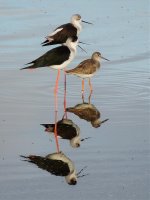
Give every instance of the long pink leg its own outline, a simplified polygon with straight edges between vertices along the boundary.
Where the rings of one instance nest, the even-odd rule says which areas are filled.
[[[58,89],[58,84],[60,76],[60,69],[58,69],[58,71],[56,81],[54,90],[55,102],[55,124],[54,133],[56,144],[57,152],[59,153],[60,150],[59,149],[58,137],[57,132],[57,122],[58,108],[58,101],[57,97]]]
[[[67,120],[66,104],[66,73],[64,68],[64,118],[65,116]]]

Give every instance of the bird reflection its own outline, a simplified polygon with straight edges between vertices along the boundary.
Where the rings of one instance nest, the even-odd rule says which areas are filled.
[[[60,135],[60,138],[65,139],[70,141],[70,145],[74,148],[76,148],[80,147],[81,141],[83,141],[88,138],[81,139],[80,136],[80,129],[77,124],[76,124],[70,119],[64,119],[63,117],[63,119],[57,122],[57,133],[59,137]],[[54,133],[52,132],[54,132],[55,124],[40,124],[45,127],[45,131],[48,132]]]
[[[70,107],[66,108],[66,111],[72,113],[73,113],[79,117],[80,118],[85,120],[89,122],[91,122],[91,124],[94,128],[98,128],[99,127],[105,122],[109,120],[109,119],[102,120],[100,119],[101,115],[100,111],[92,104],[90,103],[91,95],[91,93],[89,97],[89,101],[88,103],[84,101],[84,96],[82,96],[83,102],[74,106],[75,107]]]
[[[82,177],[88,174],[78,176],[83,171],[84,167],[79,173],[76,173],[75,165],[74,164],[63,152],[58,152],[60,153],[55,153],[49,154],[46,156],[45,157],[33,155],[25,156],[20,156],[26,160],[23,161],[27,161],[33,163],[39,167],[40,168],[47,171],[52,174],[58,176],[66,177],[65,178],[66,182],[70,185],[76,185],[77,183],[77,178]]]

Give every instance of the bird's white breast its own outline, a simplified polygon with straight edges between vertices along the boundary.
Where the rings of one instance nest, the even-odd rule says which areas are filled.
[[[73,73],[77,76],[78,76],[82,78],[90,78],[95,74],[83,74]]]

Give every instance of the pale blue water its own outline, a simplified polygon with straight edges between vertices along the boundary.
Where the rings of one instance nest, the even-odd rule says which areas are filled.
[[[59,0],[51,1],[37,0],[29,1],[19,0],[7,1],[1,0],[0,5],[0,20],[1,26],[0,37],[1,41],[0,48],[0,146],[0,199],[4,200],[21,199],[74,199],[129,200],[147,200],[150,198],[149,187],[150,183],[149,174],[149,148],[150,142],[149,138],[150,126],[149,84],[150,78],[149,69],[150,41],[148,36],[149,32],[148,28],[150,17],[148,9],[149,5],[149,1],[132,0],[108,1],[97,0],[89,1],[73,1]],[[81,149],[72,149],[69,145],[67,141],[60,141],[60,145],[65,154],[74,161],[78,172],[82,167],[87,166],[85,173],[89,173],[89,176],[79,179],[77,186],[68,186],[65,182],[63,178],[53,176],[39,169],[35,166],[22,162],[19,156],[21,154],[26,155],[30,154],[45,155],[56,150],[54,141],[49,141],[50,137],[44,133],[40,123],[53,122],[54,114],[54,107],[53,90],[56,72],[50,69],[35,70],[34,72],[18,70],[26,63],[34,59],[53,47],[42,48],[40,45],[46,35],[57,26],[70,20],[70,16],[75,13],[80,13],[83,19],[94,23],[93,27],[89,25],[84,25],[80,40],[92,44],[89,46],[83,46],[88,53],[87,55],[78,48],[78,54],[74,61],[70,64],[70,68],[74,67],[80,62],[90,56],[93,51],[99,51],[107,58],[111,60],[110,62],[102,61],[101,69],[92,80],[94,90],[91,101],[101,112],[102,119],[109,118],[109,121],[104,124],[98,129],[94,129],[88,122],[81,120],[73,114],[67,115],[80,127],[82,137],[93,137],[81,144]],[[67,81],[67,106],[73,106],[81,102],[81,80],[73,76],[68,76]],[[59,118],[61,118],[63,113],[63,73],[61,77],[59,91]],[[88,99],[88,85],[86,81],[86,93],[85,98]]]

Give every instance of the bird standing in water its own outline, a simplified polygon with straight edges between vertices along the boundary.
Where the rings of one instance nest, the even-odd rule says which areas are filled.
[[[70,63],[74,58],[76,54],[76,48],[78,43],[78,39],[75,35],[74,37],[69,37],[65,43],[61,46],[55,48],[49,51],[40,57],[33,61],[27,64],[30,64],[30,66],[22,68],[23,69],[32,69],[46,67],[50,67],[58,70],[55,86],[54,90],[55,100],[55,132],[54,130],[55,135],[57,150],[59,153],[59,147],[57,135],[57,117],[58,105],[57,101],[58,85],[59,80],[60,76],[60,70],[63,69],[69,65]]]
[[[22,68],[21,70],[24,69],[33,69],[45,67],[50,67],[58,70],[63,69],[69,65],[67,64],[71,64],[70,63],[74,58],[76,54],[76,48],[78,44],[78,37],[76,36],[72,36],[74,37],[69,37],[65,43],[62,43],[64,44],[60,46],[50,50],[43,55],[36,59],[31,62],[27,63],[29,65],[30,63],[30,66]]]
[[[87,78],[89,79],[89,82],[90,92],[94,91],[93,90],[90,78],[100,69],[100,61],[101,59],[105,59],[105,60],[109,61],[109,60],[105,58],[101,55],[102,54],[98,52],[94,52],[91,57],[92,58],[83,61],[75,68],[70,70],[66,70],[67,75],[68,74],[72,74],[77,76],[81,78],[82,78],[82,93],[84,93],[84,79]]]
[[[78,14],[74,14],[71,18],[71,19],[70,23],[67,23],[62,25],[58,27],[51,33],[47,36],[45,41],[42,44],[42,46],[46,46],[50,45],[61,44],[65,43],[69,37],[74,37],[78,36],[82,29],[82,23],[92,24],[92,23],[82,20],[80,15]],[[66,73],[64,68],[64,111],[66,114]],[[83,50],[81,47],[80,48]]]

